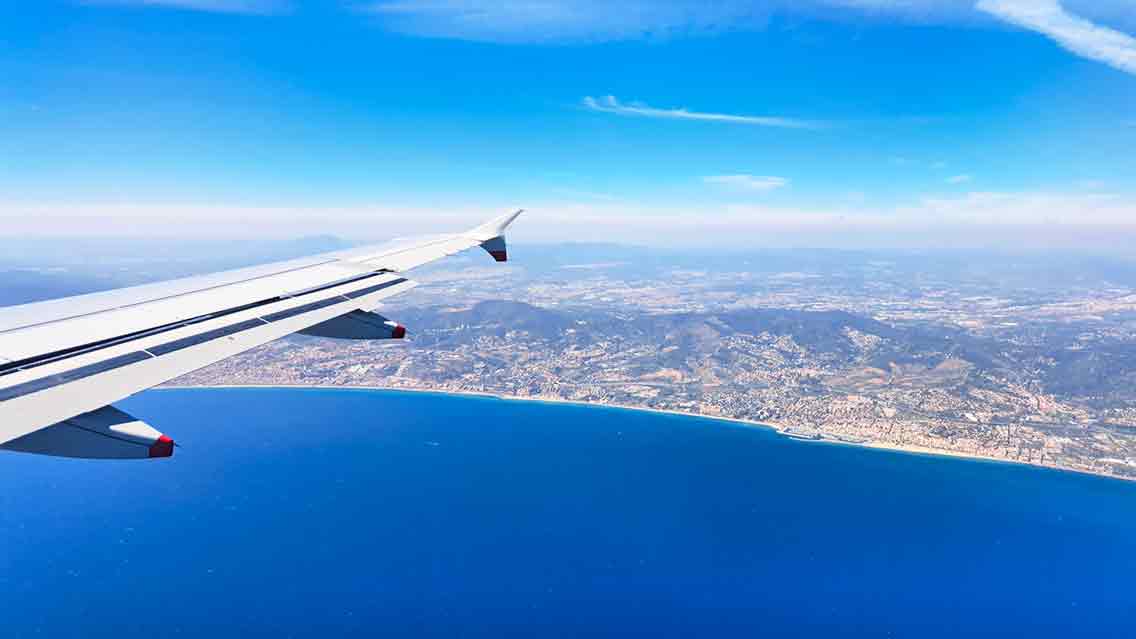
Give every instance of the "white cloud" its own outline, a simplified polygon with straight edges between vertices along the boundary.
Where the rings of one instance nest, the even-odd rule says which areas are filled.
[[[820,19],[859,16],[871,19],[895,19],[922,22],[973,22],[973,0],[622,0],[363,0],[346,4],[377,17],[388,29],[418,36],[512,43],[596,42],[706,35],[723,32],[762,29],[774,14],[796,14]],[[289,12],[296,4],[295,0],[71,0],[77,4],[94,5],[168,8],[221,13],[270,14]],[[1081,4],[1084,11],[1136,26],[1136,20],[1126,0],[1070,0],[1069,4]],[[982,0],[979,7],[1004,19],[997,11],[1018,12],[1036,3],[1056,6],[1055,0]],[[1125,37],[1122,33],[1072,17],[1091,27]]]
[[[351,240],[366,240],[402,235],[427,234],[470,228],[504,211],[523,207],[514,205],[486,208],[447,205],[442,212],[435,206],[412,206],[381,203],[346,206],[258,205],[156,201],[142,202],[95,201],[0,201],[0,237],[169,237],[199,239],[218,238],[247,238],[280,239],[322,234],[340,235]]]
[[[373,15],[388,29],[419,36],[507,43],[597,42],[696,36],[732,31],[750,31],[764,28],[775,14],[826,20],[895,20],[918,23],[976,24],[982,21],[982,14],[975,11],[974,0],[362,0],[362,10]],[[1080,14],[1136,26],[1130,0],[1068,0]],[[1018,0],[1023,4],[1035,0]]]
[[[773,206],[748,202],[744,203],[650,206],[645,205],[595,206],[583,203],[548,203],[533,208],[532,225],[524,231],[543,241],[557,241],[580,233],[622,242],[664,246],[729,246],[733,247],[780,246],[856,248],[1060,248],[1127,252],[1136,240],[1136,198],[1100,193],[999,192],[973,192],[951,197],[926,198],[896,207],[874,207],[858,201],[830,207]]]
[[[772,176],[758,176],[745,174],[706,176],[701,179],[708,184],[720,185],[743,190],[765,192],[788,186],[789,182],[787,178]]]
[[[1057,235],[1067,229],[1112,227],[1125,228],[1136,233],[1136,201],[1111,193],[987,192],[975,191],[956,197],[926,198],[916,205],[897,208],[899,217],[922,217],[941,224],[949,224],[962,227],[1029,226],[1046,228]]]
[[[666,109],[653,107],[640,103],[623,104],[613,96],[608,95],[597,98],[587,96],[583,98],[582,105],[589,110],[628,116],[671,119],[706,121],[773,127],[796,128],[817,128],[821,124],[798,119],[774,116],[758,116],[690,111],[683,108]]]
[[[93,5],[142,7],[167,8],[220,13],[249,14],[271,14],[283,12],[289,8],[289,4],[283,0],[82,0],[82,4]]]
[[[390,29],[414,35],[507,43],[606,41],[694,36],[720,32],[762,29],[772,16],[782,14],[824,19],[846,19],[850,16],[872,19],[897,19],[916,22],[971,21],[974,17],[973,0],[373,0],[363,9],[376,16]],[[1092,0],[1096,2],[1123,2],[1119,0]]]
[[[744,202],[603,202],[569,199],[523,202],[528,212],[509,233],[515,243],[558,242],[600,237],[606,241],[663,246],[730,246],[734,247],[791,246],[858,248],[889,247],[1045,248],[1050,247],[1129,251],[1136,242],[1136,197],[1081,190],[1070,192],[971,192],[949,197],[924,198],[900,206],[880,207],[857,201],[825,207],[777,206]],[[160,203],[0,202],[0,240],[19,240],[36,237],[121,237],[238,238],[290,238],[327,233],[358,241],[469,228],[513,206],[502,203],[485,207],[439,206],[435,203],[381,204],[366,206],[260,206]]]
[[[701,0],[476,0],[385,0],[368,5],[365,10],[379,17],[389,28],[414,35],[495,42],[610,41],[719,32],[762,22],[768,11],[762,2],[727,0],[712,2]]]
[[[976,8],[1018,26],[1044,34],[1075,54],[1102,62],[1122,71],[1136,74],[1136,38],[1117,30],[1096,24],[1066,11],[1058,0],[979,0]]]
[[[972,181],[972,176],[967,174],[962,174],[958,175],[954,175],[946,178],[945,181],[949,184],[961,184],[966,183]]]

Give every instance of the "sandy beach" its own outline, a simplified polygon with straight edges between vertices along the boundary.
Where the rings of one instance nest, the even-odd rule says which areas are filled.
[[[1052,465],[981,455],[946,449],[941,449],[879,441],[853,441],[821,435],[815,438],[796,435],[789,427],[780,424],[682,411],[620,404],[587,402],[550,397],[516,396],[487,392],[450,390],[426,388],[365,385],[253,384],[213,385],[168,385],[155,387],[155,390],[170,389],[259,388],[357,390],[394,391],[455,395],[490,398],[508,401],[519,401],[599,407],[656,413],[713,420],[748,427],[770,430],[782,436],[808,443],[854,446],[911,454],[959,458],[991,462],[1008,463],[1062,471],[1134,481],[1130,478],[1103,473],[1094,473]]]

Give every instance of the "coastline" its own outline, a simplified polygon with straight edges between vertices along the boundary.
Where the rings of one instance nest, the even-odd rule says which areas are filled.
[[[806,443],[853,446],[914,455],[947,457],[989,462],[1012,464],[1126,481],[1136,481],[1136,478],[1107,473],[1094,472],[1049,464],[1010,459],[943,449],[878,441],[856,441],[827,436],[820,434],[816,437],[807,437],[794,433],[790,427],[780,424],[676,410],[610,403],[600,403],[549,397],[518,396],[482,391],[470,391],[427,388],[366,385],[295,384],[205,384],[201,385],[160,385],[149,390],[224,389],[307,389],[393,391],[489,398],[507,401],[519,401],[607,408],[699,418],[730,423],[737,426],[769,430],[782,437]]]

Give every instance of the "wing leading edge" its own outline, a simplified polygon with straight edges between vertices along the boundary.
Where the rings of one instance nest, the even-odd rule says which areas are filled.
[[[173,442],[153,428],[108,405],[130,395],[231,356],[295,332],[356,339],[402,338],[406,329],[368,310],[384,299],[415,286],[400,273],[472,247],[482,247],[498,261],[506,260],[504,232],[521,211],[499,217],[463,233],[402,240],[250,269],[0,309],[0,449],[78,457],[117,458],[169,456]]]

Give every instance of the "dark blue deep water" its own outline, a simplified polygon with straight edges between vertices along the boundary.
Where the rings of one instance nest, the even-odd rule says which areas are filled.
[[[1136,483],[1024,467],[792,441],[766,431],[707,420],[609,409],[363,390],[153,390],[122,404],[183,443],[173,459],[150,462],[92,462],[0,453],[0,637],[194,637],[589,636],[1136,637]]]

